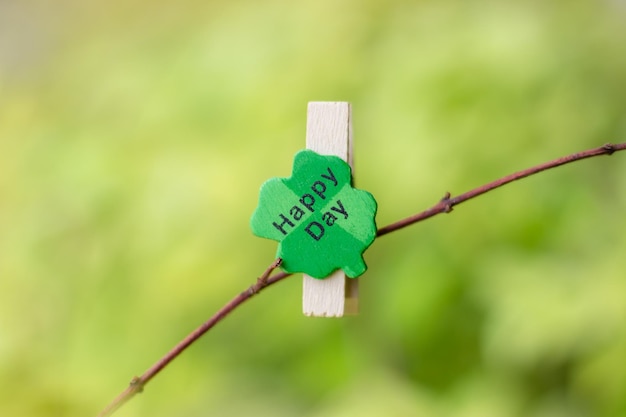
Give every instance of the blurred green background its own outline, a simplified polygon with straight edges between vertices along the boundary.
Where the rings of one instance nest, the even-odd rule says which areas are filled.
[[[447,191],[457,194],[506,174],[558,156],[626,138],[626,1],[330,1],[29,1],[0,1],[0,416],[92,416],[184,336],[255,279],[273,259],[276,243],[252,237],[248,224],[263,180],[289,174],[294,153],[304,146],[307,101],[351,101],[353,109],[357,185],[378,199],[380,227],[433,205]],[[301,279],[295,276],[256,297],[209,333],[149,384],[145,392],[124,407],[118,416],[461,416],[626,416],[626,155],[618,154],[577,163],[516,183],[458,207],[451,215],[441,216],[377,240],[365,255],[370,270],[361,278],[361,315],[338,320],[304,318],[301,313]]]

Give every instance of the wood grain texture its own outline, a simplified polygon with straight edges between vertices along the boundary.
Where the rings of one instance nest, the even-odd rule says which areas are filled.
[[[349,163],[353,168],[351,109],[350,103],[344,102],[309,102],[308,107],[306,137],[306,147],[321,154],[338,156]],[[343,271],[338,270],[326,279],[320,280],[304,275],[303,280],[303,313],[308,316],[321,317],[341,317],[346,314],[358,314],[358,279],[347,279]]]

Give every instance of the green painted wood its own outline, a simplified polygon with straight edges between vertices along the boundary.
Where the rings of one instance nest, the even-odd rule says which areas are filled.
[[[260,191],[259,203],[251,219],[251,229],[256,236],[279,241],[277,256],[283,259],[282,268],[289,273],[301,272],[322,280],[339,268],[349,277],[354,278],[362,274],[367,269],[362,255],[375,239],[376,231],[375,216],[378,204],[370,193],[351,187],[351,167],[339,157],[321,155],[309,150],[302,150],[295,155],[292,176],[288,178],[272,178],[263,184]]]

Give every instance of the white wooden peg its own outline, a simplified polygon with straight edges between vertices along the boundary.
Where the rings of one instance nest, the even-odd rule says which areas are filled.
[[[338,156],[348,163],[353,169],[352,148],[352,138],[351,107],[349,102],[310,102],[308,106],[306,136],[306,147],[320,154]],[[358,278],[349,279],[342,270],[337,270],[330,276],[324,279],[316,279],[307,275],[303,275],[303,313],[308,316],[323,317],[341,317],[347,314],[358,314]]]

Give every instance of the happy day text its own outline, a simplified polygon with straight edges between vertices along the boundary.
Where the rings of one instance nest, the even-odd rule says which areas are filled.
[[[321,200],[326,200],[326,192],[329,186],[338,187],[338,181],[329,166],[327,168],[328,174],[320,174],[321,180],[316,180],[310,187],[311,193],[304,193],[297,202],[301,205],[295,204],[289,211],[290,218],[283,213],[279,213],[280,223],[274,222],[271,224],[284,235],[288,234],[287,228],[294,228],[299,221],[305,216],[307,210],[312,213],[315,212],[315,202]],[[348,218],[348,212],[338,198],[333,205],[322,216],[321,222],[315,221],[311,221],[304,229],[307,234],[318,242],[325,235],[325,226],[332,226],[338,218],[336,214],[344,216],[344,220]]]

